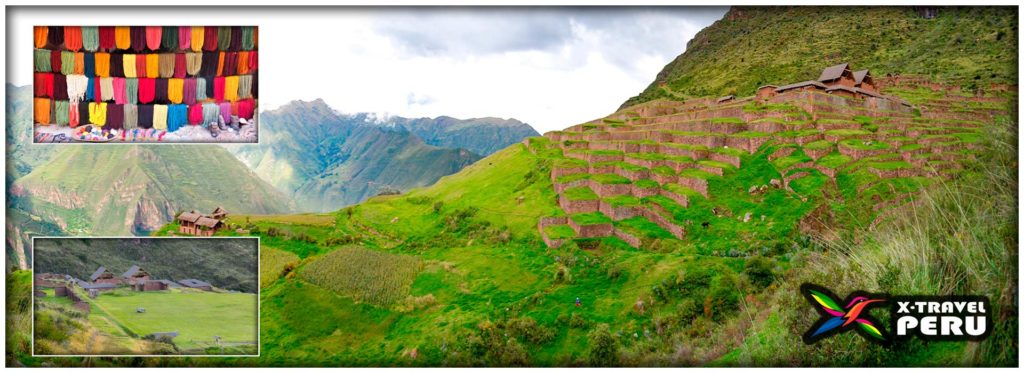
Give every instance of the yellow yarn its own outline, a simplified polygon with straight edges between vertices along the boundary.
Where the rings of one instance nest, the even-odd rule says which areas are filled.
[[[159,54],[152,53],[150,54],[146,54],[146,77],[151,78],[157,78],[159,75]]]
[[[136,55],[132,54],[123,54],[123,70],[125,78],[137,78],[136,67]]]
[[[225,101],[235,102],[238,98],[238,88],[239,78],[237,75],[225,77],[224,96]]]
[[[201,52],[204,44],[205,31],[203,26],[193,26],[191,29],[191,49],[195,52]]]
[[[168,79],[168,98],[172,103],[179,104],[183,101],[183,87],[184,79],[176,78]]]
[[[115,42],[116,48],[124,50],[129,49],[131,45],[130,26],[115,26]]]
[[[167,123],[168,105],[153,105],[153,128],[158,129],[167,130]]]
[[[105,125],[106,119],[107,107],[107,103],[103,102],[98,103],[92,102],[88,104],[89,110],[89,120],[91,124],[101,127]]]

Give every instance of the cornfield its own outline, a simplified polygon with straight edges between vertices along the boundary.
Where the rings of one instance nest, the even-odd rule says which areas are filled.
[[[299,260],[298,256],[290,252],[266,247],[260,251],[260,287],[264,288],[272,284],[285,274],[285,269],[294,266]]]
[[[411,285],[422,266],[421,260],[413,256],[392,254],[355,247],[344,247],[325,255],[303,267],[298,276],[306,281],[360,301],[380,306],[388,306],[405,298],[409,293]]]

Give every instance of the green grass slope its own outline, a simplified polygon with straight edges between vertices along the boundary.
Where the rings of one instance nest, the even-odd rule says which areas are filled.
[[[909,7],[733,7],[724,18],[701,31],[688,44],[685,52],[667,65],[644,91],[623,103],[625,107],[659,98],[680,99],[693,96],[751,95],[757,87],[767,84],[787,84],[816,78],[823,67],[847,61],[857,69],[870,68],[875,78],[889,74],[920,74],[942,83],[961,85],[967,88],[986,87],[991,83],[1016,84],[1018,46],[1017,7],[938,7],[938,17],[925,19],[917,9]]]
[[[67,146],[58,148],[52,159],[16,181],[11,188],[13,201],[8,203],[58,224],[65,232],[89,235],[120,235],[149,232],[169,222],[180,211],[192,209],[210,211],[219,205],[231,212],[254,213],[281,213],[291,211],[293,207],[287,197],[262,180],[220,146],[169,145],[164,146]]]

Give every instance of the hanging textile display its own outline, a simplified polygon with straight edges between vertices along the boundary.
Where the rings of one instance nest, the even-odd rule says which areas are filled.
[[[251,26],[33,26],[33,119],[36,124],[50,125],[48,132],[64,126],[75,127],[87,123],[101,129],[104,138],[75,137],[74,140],[97,142],[116,141],[151,141],[166,129],[169,139],[198,135],[193,132],[173,133],[189,125],[199,125],[210,130],[205,139],[226,139],[238,136],[241,126],[249,125],[256,113],[257,103],[258,28]],[[128,135],[116,133],[122,129],[149,131]],[[210,129],[211,124],[219,128]]]

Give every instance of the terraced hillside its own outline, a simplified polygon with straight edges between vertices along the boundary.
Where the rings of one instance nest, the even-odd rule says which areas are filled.
[[[820,230],[840,223],[861,226],[882,220],[887,211],[913,200],[914,193],[938,179],[952,177],[973,154],[987,123],[1007,108],[1007,99],[1000,92],[970,94],[914,75],[878,79],[883,94],[827,89],[812,85],[776,93],[773,85],[748,98],[702,98],[683,102],[658,100],[628,107],[600,119],[545,134],[549,148],[563,155],[553,163],[550,175],[563,214],[542,218],[537,226],[549,246],[559,246],[566,240],[615,236],[635,247],[643,247],[658,239],[686,240],[688,235],[727,234],[735,238],[773,226],[776,232],[786,232],[792,227]]]

